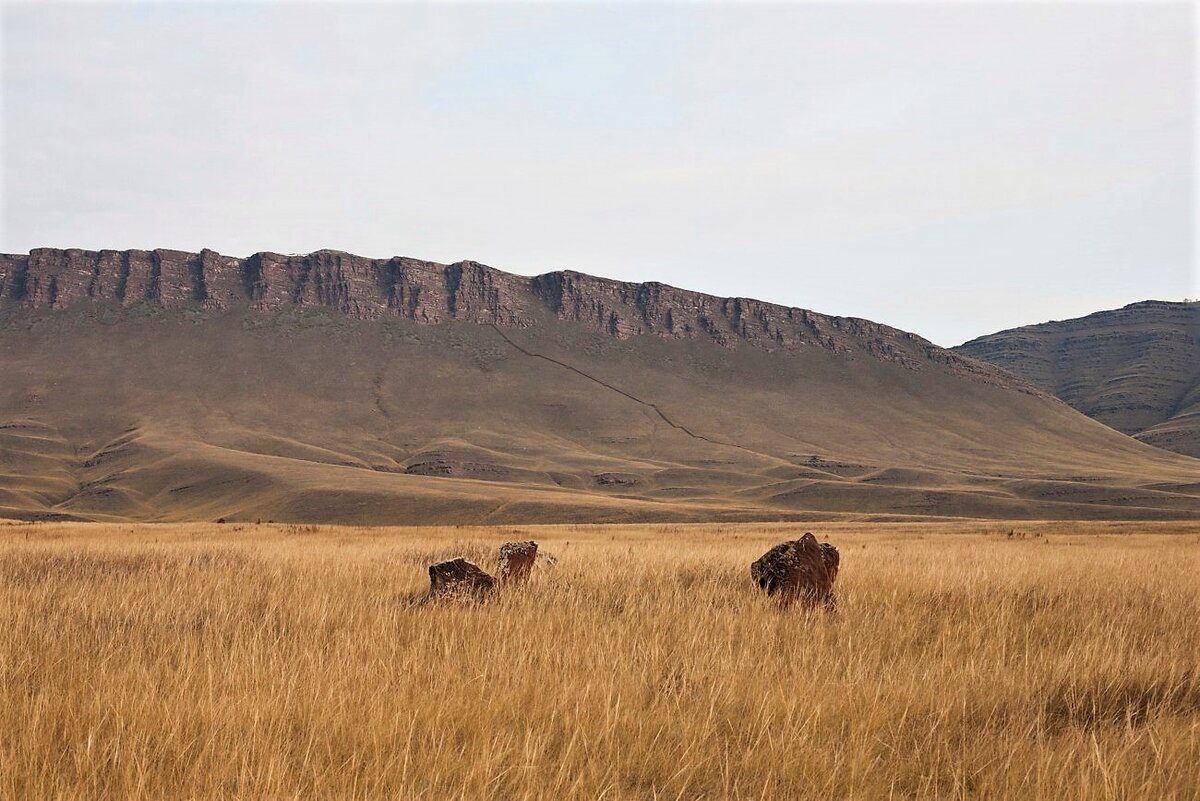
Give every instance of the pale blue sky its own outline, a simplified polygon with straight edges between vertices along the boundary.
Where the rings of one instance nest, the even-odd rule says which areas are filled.
[[[4,4],[2,17],[3,252],[42,246],[212,248],[228,254],[337,248],[376,257],[402,254],[446,262],[470,258],[525,275],[566,268],[628,280],[655,280],[723,295],[739,295],[888,322],[948,345],[1012,325],[1073,316],[1142,299],[1197,295],[1194,231],[1194,24],[1191,4],[412,5],[390,4]]]

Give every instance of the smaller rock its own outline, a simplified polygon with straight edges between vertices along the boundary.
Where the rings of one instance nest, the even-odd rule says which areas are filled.
[[[468,560],[461,558],[457,558],[429,566],[430,590],[426,600],[430,601],[449,600],[467,600],[482,601],[489,597],[496,589],[496,579]]]
[[[634,474],[613,472],[604,472],[593,475],[593,477],[596,483],[600,486],[629,487],[635,486],[642,482],[640,477]]]
[[[501,580],[508,582],[519,583],[527,580],[538,556],[538,543],[533,541],[503,543],[499,550],[499,573]]]

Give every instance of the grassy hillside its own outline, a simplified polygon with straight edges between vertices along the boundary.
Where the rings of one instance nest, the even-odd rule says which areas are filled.
[[[849,516],[1200,517],[1200,463],[1128,439],[1017,381],[980,380],[933,360],[915,365],[819,347],[774,351],[756,347],[722,347],[710,340],[604,336],[542,312],[522,328],[455,322],[427,325],[397,317],[366,321],[329,311],[208,311],[90,303],[55,311],[3,306],[0,320],[0,515],[108,520],[262,520],[374,523],[797,519]]]
[[[979,338],[956,348],[958,352],[1001,366],[1059,397],[1080,411],[1112,427],[1157,446],[1200,458],[1200,303],[1178,303],[1147,301],[1115,310],[1098,312],[1081,318],[1022,327]]]

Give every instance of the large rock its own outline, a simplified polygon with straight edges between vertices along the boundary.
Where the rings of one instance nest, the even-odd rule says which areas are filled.
[[[527,580],[538,556],[538,543],[535,541],[506,542],[499,549],[499,573],[502,580],[509,582],[519,583]]]
[[[811,533],[805,533],[801,539],[778,544],[751,565],[751,575],[756,584],[778,600],[781,606],[787,607],[799,600],[807,609],[822,606],[832,610],[835,606],[833,586],[837,576],[840,561],[837,549],[829,543],[819,543]]]
[[[429,566],[430,590],[427,601],[450,600],[469,600],[482,601],[491,596],[496,588],[496,579],[468,560],[461,558],[457,558]]]

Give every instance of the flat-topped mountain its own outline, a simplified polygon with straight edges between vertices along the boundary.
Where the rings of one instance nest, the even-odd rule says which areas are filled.
[[[224,256],[210,250],[193,253],[169,250],[116,250],[37,249],[26,255],[0,255],[0,297],[33,309],[62,309],[86,300],[172,309],[237,310],[330,310],[358,319],[397,317],[428,324],[458,321],[528,329],[546,312],[586,330],[622,339],[648,334],[667,339],[708,339],[726,348],[746,343],[774,351],[813,347],[845,352],[860,352],[915,368],[930,359],[985,380],[1013,382],[909,333],[861,319],[834,317],[744,298],[722,298],[660,284],[620,282],[569,271],[553,272],[528,279],[471,261],[445,265],[403,257],[371,259],[329,250],[303,255],[259,253],[244,259]]]
[[[40,250],[0,260],[0,516],[143,520],[258,519],[384,523],[798,519],[840,517],[1200,517],[1199,462],[1141,444],[1089,419],[1013,375],[885,325],[740,298],[720,298],[654,283],[623,283],[567,271],[526,278],[467,261],[446,265],[406,258],[370,259],[326,250],[298,257],[264,253],[244,258],[167,251]]]
[[[1021,327],[978,338],[955,348],[957,352],[1003,367],[1056,396],[1082,412],[1118,430],[1157,446],[1200,458],[1200,303],[1147,301],[1074,319]]]

